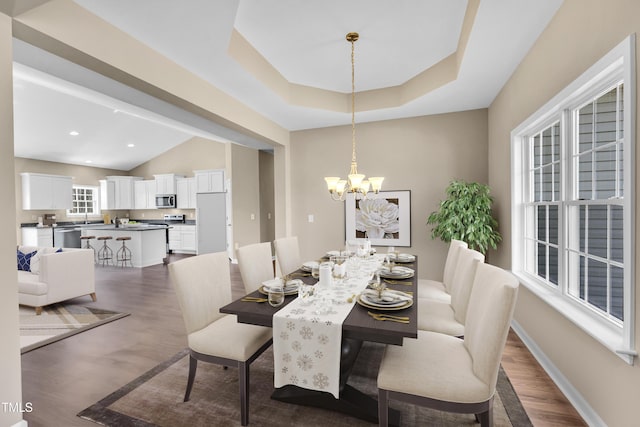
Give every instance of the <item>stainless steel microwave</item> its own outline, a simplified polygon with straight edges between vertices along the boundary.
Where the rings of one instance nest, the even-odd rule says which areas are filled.
[[[162,195],[156,195],[155,200],[156,208],[176,208],[176,195],[174,194],[170,194],[168,195],[164,194]]]

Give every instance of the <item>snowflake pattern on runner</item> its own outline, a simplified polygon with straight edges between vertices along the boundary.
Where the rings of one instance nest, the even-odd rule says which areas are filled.
[[[296,385],[299,383],[299,380],[297,376],[296,375],[292,375],[290,378],[290,383]]]
[[[300,309],[295,309],[291,310],[291,314],[298,315],[304,314],[306,311],[306,309],[298,308]]]
[[[329,337],[325,334],[320,334],[318,337],[318,342],[323,345],[326,345],[329,341]]]
[[[286,331],[282,331],[280,335],[280,338],[283,340],[287,340],[289,339],[289,335]]]
[[[314,334],[312,329],[311,328],[307,326],[303,326],[300,331],[300,335],[304,340],[308,340],[312,339]]]
[[[297,366],[304,371],[307,371],[313,368],[313,359],[309,356],[305,354],[298,356],[297,361]]]
[[[325,375],[322,373],[318,373],[314,375],[313,376],[313,385],[320,389],[326,389],[329,385],[329,377]]]
[[[292,361],[292,357],[290,353],[284,353],[282,357],[283,362],[288,363]]]
[[[295,330],[296,327],[295,322],[291,321],[288,321],[286,326],[288,330],[292,331]]]
[[[294,341],[292,344],[292,349],[297,352],[299,352],[302,348],[302,346],[300,342],[298,341]]]
[[[322,359],[324,355],[324,353],[320,350],[316,350],[314,354],[317,359]]]

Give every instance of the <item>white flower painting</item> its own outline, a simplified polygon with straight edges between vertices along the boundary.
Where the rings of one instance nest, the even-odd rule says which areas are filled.
[[[366,199],[356,200],[354,194],[349,194],[346,200],[346,240],[361,239],[368,238],[372,245],[383,246],[410,246],[410,191],[397,191],[393,192],[381,192],[374,196],[370,196]]]
[[[398,233],[400,228],[399,215],[399,208],[397,203],[391,202],[387,199],[378,198],[380,199],[370,199],[360,200],[356,212],[356,230],[364,233],[364,237],[368,237],[372,239],[396,238],[395,233]]]

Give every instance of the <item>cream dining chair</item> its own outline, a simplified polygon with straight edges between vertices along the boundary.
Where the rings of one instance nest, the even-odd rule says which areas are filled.
[[[262,282],[269,280],[274,278],[274,266],[270,242],[252,244],[241,247],[236,251],[238,260],[238,264],[240,272],[244,285],[244,289],[247,294],[260,288]]]
[[[190,351],[190,360],[188,380],[184,401],[188,401],[194,381],[198,361],[202,361],[227,366],[234,366],[238,368],[241,415],[241,425],[247,425],[249,421],[249,365],[272,344],[271,328],[245,324],[237,322],[236,316],[221,314],[218,308],[232,301],[231,292],[229,260],[226,251],[190,257],[167,265],[178,300],[187,332],[188,344]]]
[[[459,337],[464,336],[467,309],[474,281],[477,266],[484,261],[484,255],[477,251],[460,246],[458,250],[457,261],[449,290],[451,294],[451,303],[435,300],[418,298],[418,329],[431,331]]]
[[[281,276],[282,275],[290,274],[300,268],[302,263],[299,249],[298,238],[295,236],[292,237],[288,237],[276,239],[274,243],[276,258],[280,271]]]
[[[405,339],[402,346],[387,346],[380,367],[377,381],[378,385],[379,426],[388,426],[388,400],[397,400],[448,412],[475,414],[482,426],[491,426],[493,422],[493,401],[501,358],[514,310],[518,288],[518,281],[513,275],[497,267],[487,264],[478,264],[467,314],[466,334],[463,340],[448,335],[427,331],[418,331],[418,339]]]
[[[466,248],[469,246],[465,242],[458,240],[452,239],[450,243],[444,267],[443,280],[439,281],[430,279],[418,279],[419,298],[438,300],[446,303],[450,303],[451,297],[449,292],[455,271],[458,258],[458,252],[459,248]]]

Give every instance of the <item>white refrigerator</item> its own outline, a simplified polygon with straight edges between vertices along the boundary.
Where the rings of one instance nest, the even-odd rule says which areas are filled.
[[[197,200],[196,217],[197,243],[197,254],[223,252],[227,252],[227,226],[228,222],[226,204],[226,192],[218,192],[216,193],[198,193],[196,196]]]

